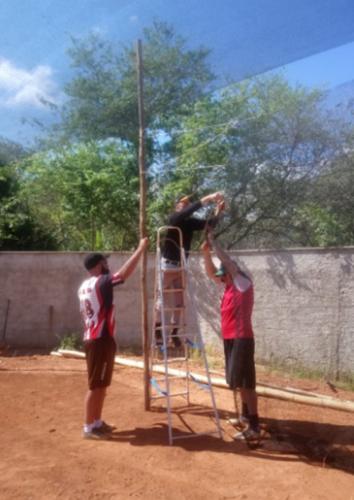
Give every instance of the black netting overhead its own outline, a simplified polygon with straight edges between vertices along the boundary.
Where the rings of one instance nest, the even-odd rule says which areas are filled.
[[[94,31],[120,43],[132,43],[139,37],[143,37],[143,29],[156,20],[167,22],[193,47],[202,45],[211,50],[211,60],[217,75],[227,75],[234,80],[239,80],[314,54],[354,41],[354,2],[350,0],[150,0],[81,0],[75,3],[65,0],[58,2],[50,0],[29,0],[25,2],[16,0],[0,7],[0,16],[3,26],[12,26],[12,32],[7,34],[5,29],[0,36],[4,59],[15,53],[18,60],[25,60],[29,49],[33,55],[40,54],[42,62],[52,61],[55,53],[55,60],[60,60],[72,37],[84,36]]]

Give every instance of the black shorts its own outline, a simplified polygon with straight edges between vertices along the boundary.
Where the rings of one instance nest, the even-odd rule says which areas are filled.
[[[254,356],[255,344],[253,338],[244,338],[240,339],[224,339],[225,367],[225,375],[227,383],[231,389],[242,388],[251,389],[255,389],[256,385],[256,378]]]
[[[108,387],[111,383],[114,363],[114,359],[116,351],[116,344],[114,339],[110,336],[106,336],[101,338],[90,340],[85,342],[85,348],[88,376],[88,381],[89,389],[92,390],[98,388]]]

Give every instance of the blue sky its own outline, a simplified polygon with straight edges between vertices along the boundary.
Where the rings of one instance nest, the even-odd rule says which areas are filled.
[[[210,60],[214,71],[219,75],[228,75],[235,79],[272,68],[276,66],[281,68],[292,82],[298,82],[308,86],[318,85],[330,88],[354,79],[354,43],[350,43],[354,38],[354,2],[348,0],[243,0],[35,0],[8,0],[0,3],[0,20],[2,29],[0,35],[0,135],[27,144],[32,141],[35,130],[22,120],[40,119],[46,122],[51,118],[48,110],[43,104],[43,99],[59,104],[64,101],[63,86],[70,78],[71,72],[66,51],[70,43],[70,36],[83,37],[93,31],[116,43],[132,43],[142,35],[142,28],[150,24],[154,17],[170,22],[192,47],[203,45],[212,49]],[[284,67],[283,62],[294,61],[299,57],[303,58]],[[316,51],[321,53],[311,57],[304,57]],[[335,44],[339,47],[326,51]]]

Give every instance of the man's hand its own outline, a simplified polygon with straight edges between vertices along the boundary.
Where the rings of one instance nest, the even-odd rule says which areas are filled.
[[[214,195],[215,199],[213,200],[217,203],[220,203],[224,201],[224,194],[221,192],[218,192],[214,193]]]
[[[141,239],[140,240],[138,248],[142,251],[146,249],[145,248],[148,246],[149,242],[148,237],[145,237]]]
[[[202,243],[201,247],[200,247],[203,252],[206,252],[210,250],[210,246],[207,240],[206,240]]]
[[[202,198],[201,197],[201,202],[204,206],[206,204],[215,202],[216,203],[222,202],[224,200],[224,196],[223,193],[220,192],[217,192],[207,195]]]
[[[224,200],[217,202],[217,206],[215,210],[215,216],[221,215],[220,214],[225,208],[225,200]]]
[[[207,232],[207,242],[209,246],[209,248],[212,248],[212,246],[214,239],[214,235],[212,230],[210,228]]]

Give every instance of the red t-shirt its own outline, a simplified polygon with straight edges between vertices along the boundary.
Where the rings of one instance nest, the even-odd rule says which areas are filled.
[[[222,335],[224,339],[243,338],[253,338],[253,332],[251,318],[252,314],[254,297],[253,294],[253,286],[251,280],[242,275],[238,274],[233,283],[226,286],[221,303],[221,325]]]

